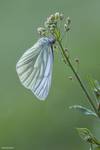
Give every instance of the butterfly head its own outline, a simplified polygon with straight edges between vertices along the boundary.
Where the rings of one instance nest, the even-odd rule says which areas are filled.
[[[51,38],[48,38],[50,44],[53,45],[55,42],[56,41],[54,37],[49,37]]]

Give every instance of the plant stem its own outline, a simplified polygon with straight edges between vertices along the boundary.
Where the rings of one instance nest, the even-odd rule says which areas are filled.
[[[75,70],[71,62],[67,56],[65,51],[60,40],[59,39],[57,40],[59,45],[66,60],[71,69],[79,83],[87,98],[89,102],[93,108],[98,117],[100,118],[100,115],[99,115],[97,110],[88,92],[86,88],[79,75]]]
[[[94,145],[90,144],[90,150],[93,150],[93,146]]]

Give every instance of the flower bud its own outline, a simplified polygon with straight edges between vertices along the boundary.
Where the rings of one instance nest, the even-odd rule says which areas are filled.
[[[49,19],[53,21],[55,20],[55,16],[54,15],[50,15]]]
[[[72,81],[74,79],[72,78],[74,77],[70,76],[67,78]]]
[[[49,15],[51,16],[47,18],[47,22],[48,24],[52,24],[54,22],[55,18],[55,16],[53,15]]]
[[[48,28],[48,24],[49,25],[47,21],[45,21],[44,24],[45,27]]]
[[[67,58],[69,58],[69,52],[67,48],[63,49],[65,50]]]
[[[69,17],[67,17],[66,22],[68,26],[70,25],[71,21]]]
[[[60,20],[63,20],[64,19],[64,15],[62,14],[60,14]]]
[[[99,90],[95,88],[94,89],[94,93],[97,99],[99,99],[100,97],[100,90]]]
[[[79,64],[79,58],[75,58],[75,62]]]
[[[49,30],[53,32],[54,30],[54,28],[53,27],[48,28],[51,29]]]
[[[46,31],[46,29],[42,27],[38,27],[40,28],[37,28],[37,33],[38,31],[39,35],[45,35]]]
[[[64,28],[67,33],[70,29],[70,27],[66,24],[64,24]]]
[[[66,29],[67,28],[67,24],[64,24],[64,28]]]
[[[55,18],[56,20],[60,19],[60,13],[58,12],[55,13]]]

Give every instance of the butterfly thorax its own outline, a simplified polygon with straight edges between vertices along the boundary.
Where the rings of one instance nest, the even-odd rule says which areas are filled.
[[[40,46],[41,45],[48,45],[46,46],[50,45],[53,45],[55,43],[55,39],[52,37],[43,37],[39,39]]]

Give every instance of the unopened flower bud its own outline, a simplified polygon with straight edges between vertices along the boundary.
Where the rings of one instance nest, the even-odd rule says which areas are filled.
[[[54,28],[52,27],[48,28],[51,30],[49,31],[54,31]]]
[[[67,58],[69,58],[69,52],[67,48],[63,49],[65,50]]]
[[[65,48],[65,51],[68,52],[68,50],[69,49]]]
[[[79,64],[79,58],[75,58],[75,62]]]
[[[49,25],[47,21],[45,21],[44,24],[45,27],[48,28],[48,24]]]
[[[47,27],[55,29],[56,25],[54,24],[52,24]]]
[[[37,28],[37,33],[38,31],[39,35],[45,35],[46,29],[42,27],[38,27],[40,28]]]
[[[47,18],[47,23],[50,24],[54,22],[55,18],[55,16],[53,15],[49,15],[51,16]]]
[[[67,16],[66,22],[68,26],[70,25],[71,21],[72,20],[68,17]]]
[[[66,29],[67,28],[67,24],[64,24],[64,28]]]
[[[74,77],[70,76],[67,78],[72,81],[74,79],[72,78]]]
[[[49,19],[53,21],[54,19],[55,21],[55,16],[54,15],[50,15]]]
[[[67,33],[70,29],[70,27],[66,24],[64,24],[64,28]]]
[[[55,13],[55,18],[56,20],[60,19],[60,13],[58,12]]]
[[[60,20],[63,20],[64,19],[64,15],[62,14],[60,14]]]
[[[71,21],[69,17],[67,17],[66,22],[64,25],[64,28],[67,33],[70,29],[70,25]]]
[[[98,89],[94,88],[94,93],[97,99],[99,99],[100,97],[100,91]]]

